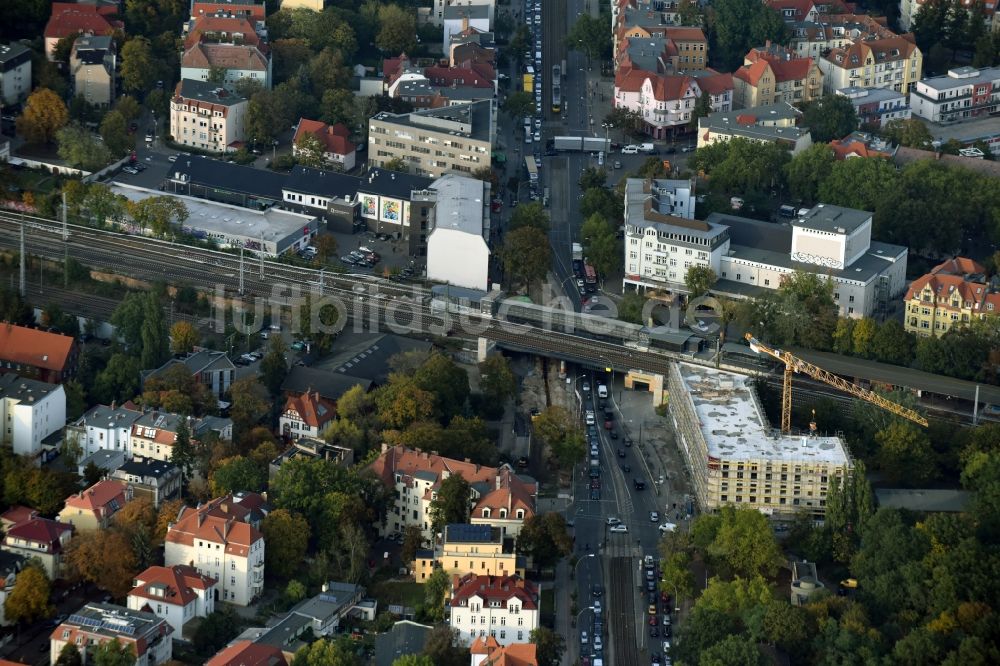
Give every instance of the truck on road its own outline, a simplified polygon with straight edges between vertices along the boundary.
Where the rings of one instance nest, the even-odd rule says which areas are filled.
[[[610,141],[606,139],[595,137],[563,136],[556,136],[553,140],[553,146],[556,151],[572,151],[603,152],[608,153],[610,150]]]

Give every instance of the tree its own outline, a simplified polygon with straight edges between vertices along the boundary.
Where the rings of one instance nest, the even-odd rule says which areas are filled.
[[[856,111],[850,98],[841,95],[831,94],[802,104],[802,127],[808,127],[815,143],[828,144],[831,140],[843,138],[858,128],[859,122]]]
[[[722,71],[733,71],[742,64],[743,57],[750,48],[764,44],[767,40],[781,45],[787,41],[788,30],[780,14],[767,6],[754,0],[730,0],[723,3],[713,4],[709,10],[706,23],[713,68]]]
[[[529,633],[529,641],[536,646],[536,657],[538,666],[559,666],[566,647],[564,638],[560,635],[549,628],[540,626]]]
[[[457,629],[444,625],[438,625],[431,629],[427,636],[422,654],[431,657],[438,666],[465,666],[469,660],[469,652],[468,648],[463,647]],[[442,601],[444,592],[442,591]]]
[[[517,394],[517,379],[510,367],[510,362],[501,354],[497,353],[491,355],[479,365],[480,377],[480,387],[484,396],[490,403],[502,406]]]
[[[230,388],[231,407],[230,415],[234,423],[234,429],[236,433],[241,434],[248,431],[259,422],[267,414],[269,403],[266,389],[254,376],[248,376],[233,382]]]
[[[381,51],[396,54],[413,51],[416,45],[416,20],[413,10],[403,8],[395,4],[381,5],[378,11],[379,30],[375,40],[376,45]]]
[[[693,299],[707,293],[714,285],[718,279],[714,271],[709,266],[693,265],[687,271],[684,278],[685,284],[689,292],[689,297]]]
[[[877,328],[877,323],[872,319],[866,317],[856,321],[853,327],[852,341],[851,348],[854,354],[863,358],[873,358],[875,353],[874,344],[874,339]]]
[[[127,354],[121,353],[113,353],[106,365],[96,376],[91,394],[100,402],[106,404],[116,401],[121,402],[134,398],[139,388],[139,378],[142,367],[138,359]]]
[[[141,107],[134,97],[127,95],[123,95],[117,99],[114,106],[114,110],[120,113],[127,123],[139,118],[141,111]]]
[[[411,525],[406,527],[403,532],[403,540],[401,548],[401,561],[408,564],[414,561],[417,552],[423,545],[423,538],[421,528]]]
[[[213,496],[217,497],[241,491],[259,492],[266,486],[267,474],[260,464],[250,458],[241,456],[235,456],[221,461],[210,476],[210,486]]]
[[[28,142],[34,144],[43,144],[50,143],[56,137],[56,133],[67,124],[69,117],[66,106],[60,97],[54,92],[47,88],[36,88],[26,100],[22,114],[18,117],[16,122],[17,132],[25,137]]]
[[[533,428],[536,435],[550,448],[552,456],[558,461],[561,468],[568,469],[584,457],[586,450],[586,441],[579,419],[574,417],[567,409],[554,405],[545,409],[533,421]]]
[[[322,121],[332,125],[340,123],[348,127],[353,126],[353,120],[356,114],[356,101],[353,94],[349,89],[341,88],[332,88],[323,92],[320,104],[320,116]]]
[[[82,658],[79,650],[75,644],[71,642],[67,642],[61,650],[58,658],[55,663],[55,666],[83,666]]]
[[[706,549],[707,555],[718,565],[726,566],[728,570],[737,575],[747,577],[763,574],[771,577],[783,560],[772,529],[766,516],[754,510],[727,506],[711,517],[701,516],[695,521],[701,523],[699,529],[706,527],[711,530],[712,538]]]
[[[240,632],[242,624],[239,616],[229,607],[220,605],[222,608],[206,616],[195,630],[192,642],[197,653],[203,655],[212,655],[224,646]]]
[[[711,94],[704,92],[697,97],[697,100],[687,127],[692,130],[697,130],[699,119],[707,116],[712,113],[711,98]]]
[[[561,558],[569,556],[573,549],[573,540],[568,533],[565,519],[562,515],[554,512],[549,512],[542,514],[536,514],[525,520],[518,537],[518,549],[532,557],[536,566],[540,568],[549,568],[554,566]]]
[[[878,448],[878,458],[880,470],[891,483],[907,485],[914,487],[919,487],[934,477],[935,462],[929,438],[914,426],[897,419],[884,430],[878,432],[875,437]]]
[[[461,476],[453,473],[442,481],[437,492],[437,497],[431,501],[429,510],[432,529],[435,533],[442,531],[447,524],[464,523],[468,521],[471,505],[471,488],[468,482]]]
[[[317,257],[322,263],[335,256],[338,250],[338,245],[336,237],[331,234],[323,234],[318,236],[314,239],[313,244],[317,251]]]
[[[829,175],[835,162],[835,155],[831,147],[827,144],[816,143],[793,157],[785,167],[786,178],[790,193],[802,201],[811,203],[817,201],[820,184],[824,182]]]
[[[136,36],[126,42],[121,49],[121,58],[120,71],[123,88],[127,91],[141,94],[149,91],[156,79],[157,73],[151,43],[146,37]]]
[[[271,545],[267,548],[265,565],[269,574],[285,579],[291,578],[299,571],[307,550],[310,537],[310,530],[308,522],[301,515],[295,514],[285,509],[277,509],[267,514],[261,527],[266,542]]]
[[[161,237],[176,234],[175,227],[182,225],[188,219],[189,213],[183,201],[171,196],[162,195],[146,198],[136,202],[128,202],[127,207],[128,214],[141,229],[150,229],[154,235]]]
[[[17,576],[13,589],[8,594],[4,604],[5,617],[9,621],[31,623],[51,616],[54,611],[53,607],[50,603],[50,583],[45,572],[40,566],[29,564]]]
[[[392,666],[436,666],[436,663],[429,657],[425,655],[408,654],[397,658],[393,661]]]
[[[572,27],[567,34],[565,40],[566,48],[584,53],[588,59],[588,68],[591,60],[598,59],[611,54],[611,35],[607,29],[605,21],[601,18],[586,13],[577,17]]]
[[[913,361],[915,344],[914,336],[904,330],[903,326],[896,319],[887,319],[879,327],[873,339],[873,345],[877,360],[888,363],[907,366]]]
[[[130,148],[131,144],[127,130],[127,122],[121,111],[113,110],[107,113],[101,123],[100,128],[100,133],[106,147],[114,157],[120,157],[126,154]]]
[[[420,388],[412,377],[396,373],[392,373],[387,384],[375,390],[373,396],[379,420],[385,427],[403,429],[415,422],[428,420],[434,415],[435,398],[433,394]]]
[[[531,93],[523,91],[516,91],[509,94],[503,105],[503,109],[517,124],[519,120],[534,115],[535,105]]]
[[[444,610],[443,605],[445,596],[451,588],[451,581],[447,573],[443,568],[436,567],[425,583],[425,608],[428,614],[432,619],[439,620],[443,619]]]
[[[600,167],[593,166],[591,167],[586,167],[580,175],[579,182],[580,189],[585,192],[593,188],[604,188],[607,181],[607,171]]]
[[[741,138],[735,138],[729,141],[715,143],[698,149],[690,162],[690,168],[703,171],[710,176],[713,183],[713,190],[754,195],[762,195],[774,188],[783,187],[784,166],[790,159],[790,153],[786,148],[774,143],[760,143]]]
[[[64,555],[64,561],[72,577],[78,580],[85,580],[93,583],[116,598],[122,599],[131,588],[135,575],[141,571],[131,545],[124,532],[117,530],[80,532],[70,542]]]
[[[288,364],[285,357],[287,349],[283,340],[279,335],[273,335],[268,341],[267,350],[261,362],[261,380],[272,396],[278,396],[281,391],[281,386],[288,374]]]
[[[738,664],[742,666],[763,666],[768,663],[758,648],[756,641],[742,635],[731,635],[705,650],[700,657],[699,666],[732,666]]]
[[[133,646],[127,643],[123,644],[116,637],[112,640],[99,643],[93,650],[91,658],[95,666],[132,666],[136,660],[136,654]]]
[[[890,120],[883,129],[883,136],[893,143],[901,146],[926,149],[932,144],[933,137],[925,124],[918,118]]]
[[[170,329],[170,346],[172,354],[186,354],[192,351],[194,347],[200,343],[200,337],[194,327],[189,321],[183,320],[179,320],[172,325]]]
[[[523,227],[508,232],[500,249],[500,258],[505,274],[512,285],[522,285],[528,290],[534,284],[544,279],[550,265],[550,247],[545,233],[537,228],[531,227]]]
[[[818,190],[818,200],[837,205],[872,211],[877,210],[885,204],[891,191],[896,186],[897,173],[893,164],[886,159],[850,159],[835,162],[829,172],[829,176],[820,183]]]
[[[107,165],[111,160],[111,155],[108,149],[103,143],[96,140],[89,130],[75,124],[71,124],[59,129],[56,134],[59,156],[72,166],[89,171],[95,171]]]
[[[538,229],[546,233],[549,227],[549,217],[541,203],[537,201],[534,201],[529,203],[521,204],[514,208],[508,226],[508,231],[513,231],[525,227],[529,227]]]
[[[580,232],[587,257],[599,275],[605,276],[616,273],[622,267],[622,251],[613,227],[606,218],[596,212],[585,220]]]
[[[321,168],[326,164],[325,151],[325,146],[317,136],[310,132],[303,132],[298,138],[295,143],[294,149],[296,160],[303,165],[315,168]]]

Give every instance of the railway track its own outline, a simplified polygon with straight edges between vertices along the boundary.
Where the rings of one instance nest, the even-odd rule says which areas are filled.
[[[637,593],[633,577],[633,559],[625,556],[614,556],[609,559],[609,605],[608,614],[614,659],[613,666],[639,666],[639,651],[636,643],[635,614],[634,600]]]

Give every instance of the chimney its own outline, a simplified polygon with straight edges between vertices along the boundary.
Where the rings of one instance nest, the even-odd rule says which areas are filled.
[[[323,583],[321,587],[321,591],[325,593],[328,592],[329,588],[329,587],[328,583]]]
[[[771,40],[769,39],[768,38],[765,42],[765,49],[770,49],[771,45]]]
[[[469,28],[469,20],[468,16],[463,14],[462,23],[462,30],[463,32],[468,30]]]
[[[459,586],[461,580],[458,574],[453,574],[452,579],[452,589],[456,591]]]

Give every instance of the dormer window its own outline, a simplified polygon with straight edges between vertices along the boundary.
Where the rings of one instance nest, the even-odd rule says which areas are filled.
[[[482,517],[485,518],[490,518],[491,514],[491,510],[489,508],[486,508],[482,509]]]

